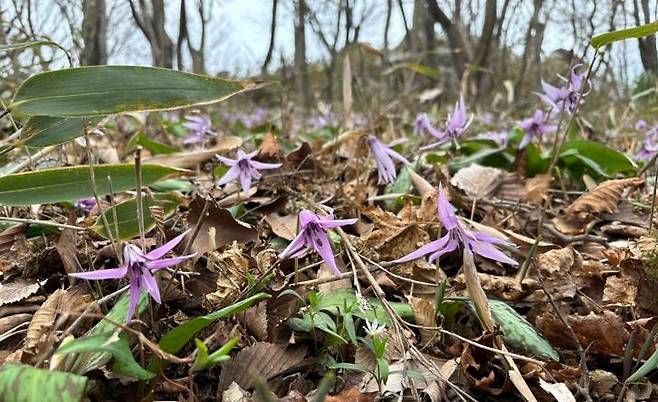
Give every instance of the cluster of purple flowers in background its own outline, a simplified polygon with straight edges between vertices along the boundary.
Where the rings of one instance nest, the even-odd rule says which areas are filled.
[[[444,130],[436,129],[431,122],[426,114],[422,114],[418,116],[414,125],[413,132],[417,134],[421,133],[425,131],[439,140],[420,149],[425,150],[430,149],[452,140],[458,146],[457,141],[466,131],[473,120],[468,118],[463,96],[460,96],[460,99],[455,106],[452,112],[448,116]]]
[[[636,131],[644,132],[645,136],[642,142],[639,152],[635,156],[635,160],[648,160],[654,157],[658,152],[658,126],[649,127],[645,120],[639,120],[635,125]]]
[[[186,128],[190,130],[190,135],[184,140],[184,144],[205,144],[217,134],[212,128],[212,122],[208,116],[194,115],[186,115],[186,122],[182,125]]]
[[[256,107],[253,111],[249,112],[227,112],[222,115],[223,119],[232,124],[239,122],[246,128],[251,129],[263,125],[267,121],[269,113],[267,109],[262,107]]]
[[[563,86],[557,87],[542,81],[542,88],[544,92],[536,94],[547,104],[552,107],[557,111],[566,111],[571,113],[575,110],[579,95],[586,82],[585,79],[586,72],[578,75],[577,70],[583,64],[576,64],[571,70],[569,78],[559,76],[565,83]],[[591,89],[591,83],[588,79],[587,84],[589,88],[582,93],[581,103],[583,102],[583,98],[588,95]]]

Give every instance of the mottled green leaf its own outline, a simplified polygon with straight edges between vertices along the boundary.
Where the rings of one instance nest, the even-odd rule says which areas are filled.
[[[640,38],[646,36],[655,34],[658,30],[658,20],[650,23],[634,27],[613,31],[607,32],[593,36],[591,40],[591,45],[597,50],[601,47],[614,42],[634,38]]]
[[[11,111],[30,116],[42,115],[64,117],[102,116],[127,112],[165,110],[219,102],[237,93],[258,87],[254,83],[229,80],[160,68],[133,66],[111,66],[105,65],[73,68],[43,72],[34,75],[25,80],[18,89],[9,107]]]
[[[74,374],[35,368],[27,365],[11,363],[6,363],[0,369],[0,399],[4,402],[77,402],[83,399],[88,378]]]

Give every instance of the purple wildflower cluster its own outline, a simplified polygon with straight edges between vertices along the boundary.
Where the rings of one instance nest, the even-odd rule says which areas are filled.
[[[449,141],[454,141],[457,145],[457,140],[463,135],[473,120],[468,118],[463,96],[461,96],[452,112],[448,116],[445,128],[442,131],[434,127],[426,114],[422,114],[418,116],[414,125],[414,133],[418,134],[425,131],[437,139],[437,141],[421,148],[421,150],[425,150],[430,149]]]
[[[127,317],[128,322],[134,314],[139,298],[142,289],[147,291],[157,303],[161,304],[161,295],[155,278],[153,273],[159,270],[176,265],[195,256],[195,254],[166,258],[162,258],[178,244],[179,244],[189,231],[187,231],[178,236],[161,246],[147,253],[142,252],[139,248],[132,244],[127,244],[123,249],[124,263],[120,267],[81,273],[73,273],[68,275],[78,278],[90,280],[119,279],[127,277],[129,282],[130,301]]]
[[[293,258],[298,258],[313,250],[318,253],[336,275],[340,275],[340,271],[337,267],[327,230],[356,223],[357,219],[346,219],[338,220],[334,218],[333,211],[331,211],[326,215],[321,216],[307,210],[302,210],[299,214],[299,233],[279,256],[280,259]]]
[[[639,152],[635,156],[635,160],[649,160],[653,158],[658,152],[658,125],[650,128],[648,124],[643,120],[639,120],[634,127],[638,130],[645,133],[644,141],[643,139]]]
[[[561,86],[557,87],[542,81],[543,94],[537,94],[546,104],[558,111],[565,111],[572,113],[575,109],[580,91],[583,90],[583,85],[587,84],[589,88],[582,94],[583,98],[589,94],[591,86],[591,82],[585,80],[586,72],[578,75],[577,70],[583,64],[576,64],[571,70],[569,78],[559,76],[565,83]],[[581,103],[584,101],[581,97]]]
[[[498,238],[482,232],[473,232],[465,228],[459,221],[455,214],[455,210],[448,200],[442,187],[440,184],[437,206],[439,219],[448,233],[445,236],[432,242],[405,256],[393,262],[400,263],[409,262],[430,254],[429,261],[431,263],[443,255],[454,251],[460,247],[483,257],[512,265],[518,265],[518,263],[500,251],[496,246],[503,245],[513,248],[512,244]]]
[[[544,113],[539,109],[534,112],[533,117],[525,119],[519,122],[519,127],[523,129],[526,133],[519,145],[519,149],[523,149],[534,139],[539,137],[540,141],[544,134],[555,131],[558,128],[554,125],[549,125],[545,123]]]
[[[223,118],[228,122],[234,124],[232,123],[240,122],[245,128],[250,129],[257,127],[263,124],[267,121],[269,112],[266,108],[260,107],[256,107],[253,111],[249,112],[227,112],[223,114]]]
[[[212,123],[209,117],[198,115],[190,115],[186,117],[186,122],[182,125],[186,128],[190,130],[190,135],[184,140],[184,144],[205,144],[217,134],[212,128]]]
[[[217,183],[220,186],[239,179],[243,192],[248,192],[251,186],[252,180],[259,180],[262,176],[259,170],[264,170],[277,169],[283,165],[279,163],[274,164],[270,163],[265,163],[253,160],[258,151],[246,154],[242,150],[238,150],[236,159],[232,159],[217,155],[216,158],[230,168]]]
[[[408,165],[410,162],[392,148],[397,145],[406,142],[408,138],[402,138],[389,143],[388,145],[381,142],[378,138],[373,135],[369,135],[367,138],[368,145],[373,155],[378,168],[379,184],[390,183],[394,181],[397,175],[393,159]]]

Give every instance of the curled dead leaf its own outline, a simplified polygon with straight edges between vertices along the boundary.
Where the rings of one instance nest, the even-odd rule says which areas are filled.
[[[281,345],[263,342],[258,342],[251,346],[242,349],[222,371],[219,380],[219,392],[226,390],[232,382],[236,382],[242,388],[248,390],[253,388],[255,378],[259,378],[266,381],[288,371],[301,363],[306,353],[306,347],[291,347],[286,349]]]
[[[172,167],[185,168],[193,167],[212,158],[217,154],[221,154],[239,147],[242,143],[242,138],[235,136],[229,136],[218,141],[217,145],[210,149],[200,151],[186,152],[180,152],[168,154],[162,154],[147,158],[144,159],[143,163],[156,164]]]
[[[452,185],[462,190],[471,198],[479,199],[492,196],[501,183],[505,172],[501,169],[491,167],[487,167],[475,164],[469,166],[461,169],[454,175],[450,181]]]
[[[35,313],[31,320],[26,337],[26,342],[24,350],[31,352],[36,352],[38,347],[47,337],[55,322],[55,318],[58,313],[58,308],[63,297],[66,293],[66,291],[62,289],[58,289],[53,293],[48,298]]]
[[[569,215],[576,217],[582,221],[589,220],[591,216],[603,213],[612,213],[616,211],[621,196],[624,190],[628,187],[636,187],[643,184],[644,180],[640,178],[631,178],[625,179],[608,180],[601,183],[591,191],[580,196],[570,205],[566,208],[565,212]]]
[[[18,280],[7,284],[0,284],[0,306],[17,302],[23,300],[37,292],[41,286],[45,284],[45,280],[40,283],[33,283],[22,280]]]

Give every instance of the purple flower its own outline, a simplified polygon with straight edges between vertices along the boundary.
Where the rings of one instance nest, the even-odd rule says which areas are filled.
[[[648,125],[646,121],[642,119],[641,119],[637,121],[635,125],[635,129],[638,131],[643,131],[647,130],[648,126]]]
[[[298,258],[304,255],[311,250],[315,250],[322,258],[336,275],[340,275],[341,272],[337,268],[327,230],[329,229],[356,223],[358,219],[351,219],[335,220],[332,212],[324,216],[320,216],[308,210],[302,210],[299,214],[299,220],[300,230],[298,234],[279,256],[280,259],[293,258]]]
[[[512,265],[518,265],[518,263],[496,248],[496,245],[514,246],[508,242],[482,232],[473,232],[463,227],[457,218],[454,208],[447,199],[442,186],[440,184],[437,207],[440,220],[447,232],[445,236],[435,241],[431,242],[408,255],[394,261],[396,263],[402,263],[412,261],[431,253],[429,260],[430,263],[437,259],[444,254],[454,251],[459,247],[465,248],[469,251],[483,257]]]
[[[96,199],[93,197],[89,198],[86,198],[78,200],[74,204],[76,208],[80,209],[87,213],[91,212],[91,211],[96,205]]]
[[[207,116],[190,116],[186,116],[186,122],[182,125],[191,131],[190,135],[184,140],[184,144],[205,143],[209,141],[212,137],[216,135],[216,132],[212,130],[212,122]]]
[[[457,138],[461,137],[471,123],[472,119],[469,120],[467,114],[463,96],[460,96],[460,100],[455,106],[452,112],[448,117],[445,129],[442,131],[434,129],[430,129],[431,125],[424,123],[424,127],[430,134],[438,139],[439,141],[420,148],[422,150],[433,148],[446,142],[452,140],[458,145]]]
[[[565,110],[571,113],[575,110],[579,94],[585,82],[585,78],[586,72],[582,74],[577,74],[576,70],[583,64],[576,64],[571,70],[569,79],[559,76],[566,83],[559,88],[542,81],[543,94],[537,94],[544,102],[558,110]],[[588,96],[590,90],[582,93],[582,97]],[[591,83],[588,79],[587,84],[591,87]]]
[[[442,132],[436,129],[432,124],[427,114],[423,113],[418,115],[415,121],[413,131],[414,134],[420,134],[424,131],[428,132],[433,136],[438,137],[442,135]]]
[[[654,157],[658,151],[658,128],[654,126],[647,134],[641,145],[640,151],[633,157],[637,160],[648,160]]]
[[[498,146],[502,148],[506,148],[508,144],[509,138],[509,132],[506,130],[499,131],[492,131],[481,134],[476,138],[488,140],[495,142]]]
[[[230,168],[218,182],[217,184],[221,186],[229,182],[239,179],[243,192],[249,191],[252,180],[259,180],[262,176],[258,170],[275,169],[283,165],[279,163],[275,164],[268,163],[264,163],[252,160],[256,155],[258,151],[255,151],[249,154],[245,154],[242,150],[238,150],[237,159],[233,160],[222,156],[216,155],[216,158],[222,162]]]
[[[160,292],[152,272],[176,265],[195,256],[197,254],[167,258],[162,258],[165,254],[174,248],[184,237],[190,231],[186,231],[163,245],[147,253],[143,253],[139,248],[131,244],[127,244],[124,248],[124,264],[117,268],[108,269],[89,272],[68,274],[71,276],[89,280],[118,279],[128,277],[130,288],[130,298],[127,321],[131,319],[135,311],[139,298],[142,289],[146,290],[157,303],[161,303]]]
[[[369,135],[367,138],[367,142],[376,162],[378,170],[379,184],[390,183],[394,181],[396,177],[395,165],[392,159],[395,159],[405,164],[409,164],[409,161],[391,148],[392,147],[407,141],[407,138],[402,138],[394,141],[387,145],[378,140],[374,135]]]
[[[261,107],[257,107],[251,114],[245,114],[247,113],[241,115],[240,119],[242,123],[247,129],[251,129],[258,126],[262,125],[267,120],[268,114],[267,109]]]
[[[556,130],[556,126],[552,125],[546,125],[544,122],[544,115],[542,111],[538,109],[532,118],[528,118],[521,121],[519,125],[526,133],[521,142],[518,149],[523,149],[535,138],[541,138],[545,133],[552,132]]]
[[[319,108],[319,113],[309,117],[306,121],[307,126],[314,130],[317,130],[329,127],[330,128],[334,128],[338,126],[339,122],[339,115],[332,111],[331,106],[325,106],[321,105]]]

